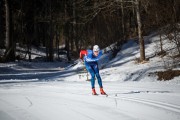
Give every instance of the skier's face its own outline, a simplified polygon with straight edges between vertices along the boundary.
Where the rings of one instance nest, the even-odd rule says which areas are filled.
[[[94,55],[97,57],[99,53],[99,51],[93,51]]]

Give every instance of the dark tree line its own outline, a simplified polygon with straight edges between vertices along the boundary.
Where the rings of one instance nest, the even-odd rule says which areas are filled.
[[[31,52],[32,46],[43,47],[46,49],[46,61],[52,61],[60,55],[54,56],[54,53],[60,53],[61,48],[67,51],[67,56],[68,60],[71,60],[72,55],[78,56],[80,50],[88,48],[97,43],[102,48],[106,47],[113,43],[122,44],[127,38],[138,37],[140,46],[140,61],[146,60],[145,56],[143,35],[149,34],[152,31],[157,30],[167,25],[170,25],[166,30],[162,30],[167,34],[168,38],[172,33],[177,33],[180,28],[176,26],[180,20],[180,4],[179,0],[0,0],[0,47],[5,50],[0,57],[0,61],[4,62],[9,61],[14,61],[17,57],[16,52],[17,45],[26,48],[26,57],[28,54],[29,61],[31,61]],[[179,38],[173,36],[173,39],[176,44],[180,53],[180,43]],[[64,48],[58,47],[63,44],[65,44]],[[158,34],[162,34],[161,30]]]

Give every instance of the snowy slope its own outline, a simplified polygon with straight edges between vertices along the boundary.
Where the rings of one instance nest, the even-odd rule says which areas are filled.
[[[162,58],[155,56],[155,55],[158,50],[158,36],[153,36],[151,35],[146,37],[146,55],[150,58],[149,62],[142,64],[136,64],[134,60],[139,57],[139,45],[133,40],[128,41],[122,48],[122,49],[113,60],[109,61],[109,56],[111,53],[104,55],[100,61],[104,68],[99,71],[102,77],[104,89],[110,96],[106,97],[101,95],[92,97],[91,92],[90,82],[86,81],[87,77],[87,72],[78,69],[83,66],[81,63],[71,66],[64,70],[68,65],[56,63],[56,64],[51,63],[47,64],[43,63],[35,64],[22,63],[0,64],[1,68],[0,81],[1,81],[0,88],[0,120],[102,120],[100,119],[107,120],[180,120],[180,77],[176,77],[170,81],[157,81],[157,76],[151,73],[160,70],[165,70]],[[164,49],[170,49],[175,46],[171,43],[164,43]],[[97,82],[96,87],[97,93],[99,93]],[[24,82],[27,81],[32,81],[35,79],[36,82]],[[176,69],[180,69],[178,66]]]
[[[168,56],[168,52],[167,54],[167,58],[166,56],[162,58],[155,55],[160,51],[159,42],[159,36],[151,35],[145,37],[145,46],[146,58],[150,59],[144,64],[140,64],[136,63],[136,59],[140,57],[139,50],[139,46],[136,40],[130,40],[124,45],[123,45],[121,50],[113,60],[110,60],[112,53],[104,54],[99,62],[101,68],[102,65],[104,69],[100,70],[101,78],[102,76],[103,81],[117,81],[121,82],[128,81],[157,81],[157,77],[155,74],[151,74],[157,71],[166,70],[164,69],[168,67],[165,65],[169,63],[173,63],[171,57],[171,60]],[[84,71],[84,75],[82,72],[77,72],[78,75],[67,76],[67,81],[82,81],[87,79],[87,75],[86,71]],[[169,42],[165,37],[163,48],[170,53],[174,51],[175,45],[173,42]],[[83,68],[83,65],[80,61],[78,64],[72,67],[73,70],[80,68]],[[171,81],[174,81],[179,84],[180,77],[176,77]],[[174,69],[180,69],[180,66],[176,66],[178,67]],[[171,65],[167,66],[171,68]],[[66,79],[66,78],[63,78],[63,80]],[[166,61],[166,63],[163,62]]]

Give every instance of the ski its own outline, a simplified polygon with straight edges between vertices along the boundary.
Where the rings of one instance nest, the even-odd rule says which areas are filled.
[[[101,94],[101,96],[109,97],[108,96],[108,94]]]
[[[108,97],[108,94],[92,94],[93,96],[97,96]]]

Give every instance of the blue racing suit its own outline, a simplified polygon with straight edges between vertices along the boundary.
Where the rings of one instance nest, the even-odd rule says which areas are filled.
[[[95,75],[98,81],[99,87],[102,88],[103,88],[102,83],[101,77],[100,77],[98,65],[98,61],[102,55],[102,51],[99,51],[99,53],[97,57],[93,55],[93,51],[91,50],[87,50],[87,55],[84,56],[84,61],[86,68],[91,75],[91,84],[92,88],[95,88]]]

